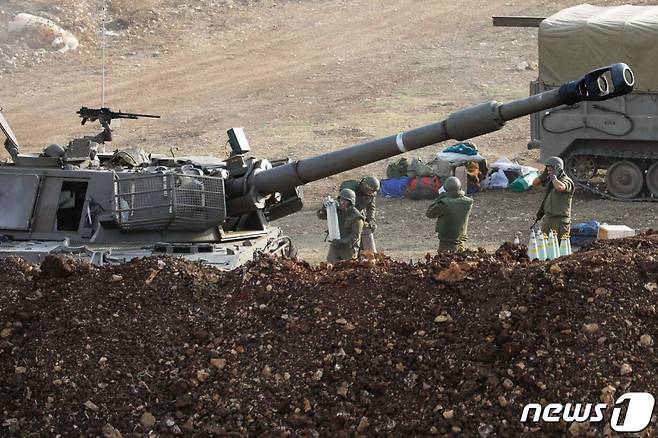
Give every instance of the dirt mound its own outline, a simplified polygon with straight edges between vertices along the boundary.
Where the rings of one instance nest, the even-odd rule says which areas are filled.
[[[602,434],[610,421],[575,426],[563,422],[523,424],[519,421],[524,404],[556,402],[611,403],[625,391],[658,392],[653,341],[656,337],[658,262],[657,234],[598,244],[596,248],[548,263],[528,262],[521,248],[508,244],[493,255],[482,251],[430,257],[415,266],[385,258],[314,266],[288,259],[261,259],[229,274],[171,258],[141,260],[121,266],[91,269],[68,262],[58,265],[51,261],[38,270],[11,259],[0,262],[0,327],[0,396],[4,432],[22,436],[40,435],[143,436],[151,429],[162,436],[182,434],[198,436],[263,436],[293,433],[311,436],[390,435],[402,436],[459,433],[483,436],[582,433]],[[655,432],[655,419],[646,432]]]

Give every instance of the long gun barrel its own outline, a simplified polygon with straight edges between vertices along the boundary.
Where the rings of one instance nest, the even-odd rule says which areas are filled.
[[[231,197],[242,197],[241,201],[234,203],[231,209],[236,212],[245,209],[244,197],[249,196],[254,199],[278,192],[284,192],[301,185],[400,154],[435,144],[449,139],[464,140],[501,129],[507,121],[561,105],[569,105],[588,100],[606,100],[631,92],[633,88],[634,78],[632,71],[626,64],[618,63],[592,71],[577,80],[568,82],[555,89],[504,104],[494,101],[487,102],[464,109],[451,114],[445,120],[383,138],[352,146],[339,150],[265,170],[234,180],[227,190]],[[249,188],[249,193],[244,192],[245,188]]]

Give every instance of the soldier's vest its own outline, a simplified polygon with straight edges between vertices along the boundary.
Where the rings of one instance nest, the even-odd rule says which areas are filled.
[[[352,227],[356,221],[363,221],[364,219],[363,214],[354,207],[350,206],[347,210],[338,209],[338,215],[339,227],[341,238],[345,238],[346,236],[351,235],[353,231]],[[354,236],[355,240],[355,248],[358,248],[360,240],[360,235]]]
[[[448,193],[444,195],[441,201],[445,205],[446,209],[445,214],[438,218],[436,224],[436,231],[441,242],[458,244],[463,243],[467,240],[467,232],[468,222],[473,202],[471,198],[465,196],[461,193]]]
[[[568,187],[564,192],[560,192],[554,189],[550,181],[546,189],[547,191],[543,205],[545,215],[562,217],[568,220],[571,216],[572,201],[574,190],[574,182],[566,175],[564,174],[558,179]]]

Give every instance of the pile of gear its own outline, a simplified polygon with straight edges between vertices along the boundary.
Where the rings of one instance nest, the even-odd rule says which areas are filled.
[[[526,166],[510,160],[505,157],[502,157],[490,164],[488,173],[481,183],[482,189],[508,189],[513,192],[523,192],[528,190],[532,187],[532,183],[538,175],[538,169],[531,166]]]
[[[440,191],[446,179],[451,176],[455,176],[460,179],[464,191],[469,194],[480,191],[482,187],[481,183],[488,171],[486,159],[480,155],[476,146],[470,142],[463,142],[451,146],[436,154],[434,158],[426,163],[420,158],[401,158],[388,164],[386,170],[387,179],[382,181],[382,195],[389,197],[403,197],[414,200],[425,199],[434,199]]]
[[[440,240],[439,251],[460,251],[466,248],[468,220],[473,202],[461,188],[478,190],[481,177],[487,173],[486,160],[479,155],[476,146],[469,142],[463,142],[452,146],[439,153],[435,159],[426,164],[421,159],[415,158],[409,163],[405,157],[387,165],[387,179],[380,182],[375,176],[368,176],[360,180],[349,180],[341,184],[337,204],[333,205],[330,197],[317,212],[317,218],[328,221],[328,230],[327,234],[330,244],[327,261],[332,262],[353,259],[360,255],[371,255],[377,253],[374,237],[376,229],[376,196],[378,192],[383,196],[405,196],[411,199],[434,199],[427,211],[427,218],[436,219],[436,230]],[[336,230],[332,232],[332,224],[336,224]]]
[[[14,258],[1,261],[0,269],[0,436],[265,436],[275,434],[309,436],[417,436],[456,434],[485,437],[538,436],[601,436],[611,432],[611,415],[619,399],[627,392],[658,393],[655,352],[658,287],[658,234],[595,243],[591,249],[549,262],[529,262],[525,247],[506,244],[494,254],[478,251],[438,254],[412,266],[382,256],[314,267],[292,259],[262,258],[229,273],[174,258],[149,258],[122,265],[99,268],[65,259],[49,258],[39,267]],[[603,419],[583,422],[555,421],[520,420],[526,404],[604,403]],[[654,415],[643,434],[654,437],[658,424]]]

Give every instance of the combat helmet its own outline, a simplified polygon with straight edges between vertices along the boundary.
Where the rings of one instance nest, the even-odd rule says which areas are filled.
[[[547,158],[544,163],[546,166],[550,166],[554,168],[556,173],[560,173],[564,168],[564,163],[563,161],[560,157],[554,156]]]
[[[46,157],[61,158],[65,156],[65,149],[60,145],[56,144],[52,144],[45,148],[43,153]]]
[[[361,185],[366,189],[370,191],[375,192],[379,191],[380,187],[380,180],[373,176],[367,176],[361,180]]]
[[[353,207],[356,203],[356,195],[354,191],[350,189],[342,189],[339,194],[338,198],[340,199],[344,199],[350,201]]]
[[[145,151],[141,148],[137,147],[129,148],[116,151],[113,155],[111,159],[111,163],[115,165],[133,167],[138,167],[144,164],[149,162],[149,158]]]
[[[461,188],[461,183],[459,179],[453,176],[451,176],[445,180],[444,185],[446,192],[456,192],[460,190]]]

